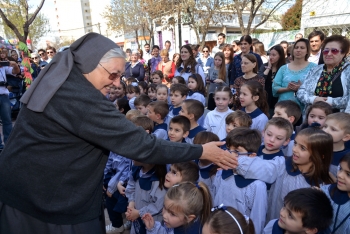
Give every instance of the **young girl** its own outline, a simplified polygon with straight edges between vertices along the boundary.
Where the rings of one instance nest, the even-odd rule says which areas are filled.
[[[117,99],[115,103],[116,108],[125,115],[126,115],[126,113],[130,110],[129,101],[127,99],[121,98],[122,99]]]
[[[165,177],[166,173],[166,165],[147,164],[135,161],[133,161],[133,165],[132,170],[125,192],[125,194],[129,201],[129,203],[126,214],[126,218],[131,221],[133,221],[131,231],[131,233],[146,233],[145,226],[140,218],[147,213],[154,217],[154,219],[158,221],[162,220],[161,213],[163,206],[164,197],[166,193],[164,186]]]
[[[186,162],[171,164],[168,172],[165,177],[164,187],[168,189],[175,185],[180,183],[183,182],[189,182],[196,183],[198,180],[199,169],[197,164],[196,163],[192,161],[187,161],[189,162]]]
[[[178,83],[185,84],[186,86],[186,82],[184,78],[180,76],[175,76],[172,80],[172,84],[177,84]]]
[[[152,101],[156,101],[157,99],[156,93],[157,94],[156,88],[157,90],[157,85],[155,84],[150,84],[147,90],[147,93],[151,100]]]
[[[267,116],[269,111],[267,102],[266,97],[266,92],[263,87],[259,82],[255,81],[249,81],[243,85],[240,90],[240,97],[239,95],[241,106],[243,107],[243,111],[247,113],[252,119],[252,123],[251,128],[257,130],[262,133],[267,122],[269,121]]]
[[[155,222],[151,214],[147,214],[142,217],[145,224],[148,234],[165,233],[180,233],[184,234],[186,233],[197,234],[201,233],[202,228],[202,224],[206,222],[210,213],[212,202],[209,190],[205,184],[201,182],[194,184],[190,182],[184,182],[170,188],[166,194],[164,200],[163,213],[162,211],[163,219],[163,223]]]
[[[280,211],[283,206],[284,197],[291,191],[300,188],[315,186],[319,186],[322,184],[330,184],[332,181],[329,174],[329,168],[333,152],[333,141],[332,136],[318,128],[311,127],[303,130],[297,135],[294,142],[293,153],[293,157],[276,157],[272,160],[264,160],[259,157],[238,157],[238,162],[237,173],[248,179],[258,179],[270,184],[273,183],[270,190],[268,201],[268,205],[267,220],[277,219],[280,215]]]
[[[140,94],[140,90],[138,86],[137,87],[137,83],[136,85],[128,85],[126,88],[126,92],[127,98],[129,101],[130,110],[131,109],[136,109],[134,105],[134,101]]]
[[[205,183],[208,187],[210,191],[212,198],[214,194],[213,190],[213,186],[212,184],[216,174],[218,168],[219,167],[209,161],[205,160],[196,160],[197,163],[199,167],[199,177],[198,181],[201,182]],[[217,135],[214,134],[214,133],[203,131],[204,132],[200,132],[194,137],[193,144],[200,144],[202,145],[211,142],[216,141],[220,141],[220,140]]]
[[[332,108],[328,103],[321,101],[317,102],[316,102],[309,106],[306,112],[306,117],[304,122],[300,127],[296,127],[297,132],[307,127],[312,125],[313,123],[317,123],[321,126],[319,127],[322,128],[326,120],[327,115],[332,114]]]
[[[189,76],[188,83],[188,87],[190,90],[189,95],[188,93],[187,99],[194,99],[200,101],[205,107],[206,101],[205,102],[206,91],[205,86],[200,75],[198,74],[193,74]]]
[[[228,86],[229,83],[226,80],[227,75],[226,74],[226,68],[224,56],[224,53],[220,52],[219,52],[215,54],[214,59],[214,67],[211,67],[208,72],[208,75],[206,80],[209,85],[208,94],[209,92],[208,103],[208,109],[210,110],[214,110],[216,106],[215,107],[215,102],[213,97],[216,89],[221,86]]]
[[[139,83],[138,81],[138,86],[140,90],[140,94],[147,94],[147,87],[148,87],[146,82],[144,81],[140,81]]]
[[[162,72],[158,70],[154,72],[151,75],[151,77],[152,83],[157,85],[162,84],[162,80],[164,79],[164,76]]]
[[[167,86],[162,84],[158,85],[157,86],[156,91],[156,95],[157,101],[162,101],[168,104],[168,94],[169,90]]]
[[[126,94],[126,85],[124,81],[120,81],[120,84],[115,86],[115,88],[116,98],[118,99],[122,98],[127,99]]]
[[[218,139],[224,139],[226,136],[225,123],[225,119],[227,115],[233,112],[233,111],[228,108],[228,106],[232,100],[232,93],[229,87],[225,86],[220,86],[222,87],[218,87],[215,91],[214,98],[216,106],[216,108],[212,111],[207,114],[205,118],[204,125],[203,127],[207,129],[207,131],[211,132],[215,134],[220,138]]]
[[[337,174],[337,184],[327,185],[321,186],[321,189],[329,198],[333,207],[333,222],[325,233],[350,233],[350,224],[349,220],[350,214],[350,152],[341,159],[340,164],[339,170]]]
[[[210,216],[208,220],[203,227],[202,234],[213,234],[211,233],[220,234],[234,233],[237,234],[255,234],[255,231],[253,222],[250,218],[243,215],[235,209],[231,207],[226,207],[223,205],[213,208]]]

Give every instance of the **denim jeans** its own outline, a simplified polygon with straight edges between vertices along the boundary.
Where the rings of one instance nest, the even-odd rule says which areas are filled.
[[[10,134],[12,129],[11,110],[11,104],[9,98],[7,94],[4,94],[0,95],[0,117],[2,121],[3,135],[4,142],[5,144]],[[0,140],[0,149],[4,148],[3,147],[3,145],[1,139]]]

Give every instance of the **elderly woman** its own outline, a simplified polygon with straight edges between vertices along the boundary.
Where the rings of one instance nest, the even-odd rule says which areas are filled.
[[[22,97],[23,106],[10,137],[0,157],[0,233],[89,233],[100,234],[105,232],[104,220],[99,219],[102,209],[102,176],[110,151],[134,160],[151,164],[162,164],[191,161],[199,158],[209,160],[225,169],[236,167],[237,163],[230,153],[219,149],[222,143],[213,142],[202,145],[194,145],[171,142],[155,138],[126,119],[106,97],[111,85],[118,86],[125,67],[125,56],[123,51],[112,41],[96,33],[89,33],[72,44],[68,50],[58,53],[45,68]]]
[[[323,101],[329,103],[332,107],[334,112],[338,111],[350,113],[349,93],[350,89],[350,63],[345,60],[346,55],[349,51],[350,43],[348,39],[340,35],[333,35],[325,39],[322,46],[322,52],[324,61],[324,65],[320,65],[310,70],[305,81],[297,92],[297,97],[303,104],[308,105],[318,101]]]
[[[139,60],[139,52],[136,50],[135,50],[131,52],[130,61],[125,64],[125,77],[128,78],[132,77],[137,79],[139,81],[143,81],[145,76],[145,71],[144,66]]]

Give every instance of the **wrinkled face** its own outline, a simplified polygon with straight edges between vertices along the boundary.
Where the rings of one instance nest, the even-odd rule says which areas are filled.
[[[153,74],[152,77],[152,82],[157,85],[162,83],[162,81],[158,74]]]
[[[180,172],[172,165],[171,165],[170,169],[166,175],[165,178],[164,186],[167,188],[171,188],[172,186],[181,182],[182,182],[182,176]]]
[[[307,165],[311,166],[312,164],[311,160],[310,159],[311,155],[307,147],[307,144],[308,140],[306,136],[298,134],[295,139],[294,141],[293,152],[293,162],[297,165]]]
[[[168,94],[168,90],[165,88],[158,88],[157,91],[157,101],[162,101],[166,103],[169,103],[167,102]]]
[[[224,112],[227,111],[229,103],[230,103],[231,99],[229,93],[224,91],[218,91],[220,92],[216,92],[215,95],[214,99],[216,106],[216,110],[220,112]]]
[[[335,42],[330,42],[326,44],[324,49],[323,51],[323,55],[324,61],[326,65],[337,66],[341,62],[344,57],[346,53],[346,51],[341,51],[341,46],[339,42],[337,42],[333,41]]]
[[[185,48],[182,48],[180,53],[182,61],[187,61],[190,57],[191,56],[189,51]]]
[[[271,50],[269,56],[270,61],[272,65],[277,64],[278,61],[280,57],[277,51],[275,50]]]
[[[313,108],[310,112],[308,116],[308,124],[311,125],[311,124],[316,122],[320,124],[322,128],[326,120],[326,112],[325,114],[324,110],[317,108]]]
[[[176,92],[171,92],[170,95],[171,104],[176,108],[176,107],[180,107],[182,103],[186,98],[188,96],[182,96],[180,92],[181,91],[174,91]]]
[[[168,135],[170,141],[175,142],[182,142],[182,141],[186,136],[187,138],[188,132],[184,132],[183,127],[184,126],[178,123],[174,123],[170,122],[169,126]]]
[[[327,118],[322,129],[324,131],[331,135],[333,139],[333,143],[335,144],[341,142],[343,142],[343,138],[346,136],[344,129],[336,120],[332,119],[327,120]]]
[[[284,129],[276,127],[278,126],[273,125],[269,125],[264,132],[263,136],[264,141],[265,149],[269,151],[274,151],[278,150],[283,146],[287,145],[290,142],[286,140],[287,131]]]
[[[278,223],[279,226],[283,229],[287,231],[289,232],[287,233],[306,233],[305,230],[307,229],[303,228],[302,217],[301,213],[295,212],[291,210],[288,205],[284,205],[281,210],[280,213],[280,217]]]
[[[186,224],[185,217],[183,213],[175,210],[171,207],[176,204],[175,202],[170,200],[169,198],[165,197],[164,201],[164,205],[162,210],[162,214],[164,222],[164,225],[168,228],[174,228],[179,227],[185,224]]]
[[[130,57],[130,60],[133,62],[137,62],[139,57],[138,53],[132,53]]]
[[[256,67],[256,63],[254,61],[254,63],[249,60],[248,58],[244,57],[243,56],[241,64],[242,72],[245,73],[252,72],[255,67]]]
[[[314,36],[316,37],[312,37],[310,40],[310,43],[311,51],[315,53],[316,53],[320,50],[322,43],[321,38],[320,40],[320,36]]]
[[[197,81],[194,79],[190,77],[188,80],[188,88],[193,91],[196,90],[197,86]]]
[[[339,166],[340,166],[339,170],[337,174],[337,186],[339,190],[343,191],[347,191],[349,196],[350,194],[350,169],[347,162],[345,161],[342,162],[341,161]]]
[[[241,44],[240,48],[241,47],[242,54],[243,53],[245,54],[250,52],[251,43],[250,45],[248,42],[244,41],[242,41]]]
[[[293,50],[294,60],[297,59],[305,59],[305,57],[307,54],[307,46],[305,42],[301,41],[297,43],[294,46]]]

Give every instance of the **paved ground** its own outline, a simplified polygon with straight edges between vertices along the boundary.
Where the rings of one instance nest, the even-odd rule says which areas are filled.
[[[105,221],[106,225],[109,225],[111,223],[109,219],[107,209],[105,209]],[[130,232],[130,230],[126,230],[122,233],[125,234],[129,234]],[[124,224],[126,221],[125,216],[124,218]]]

